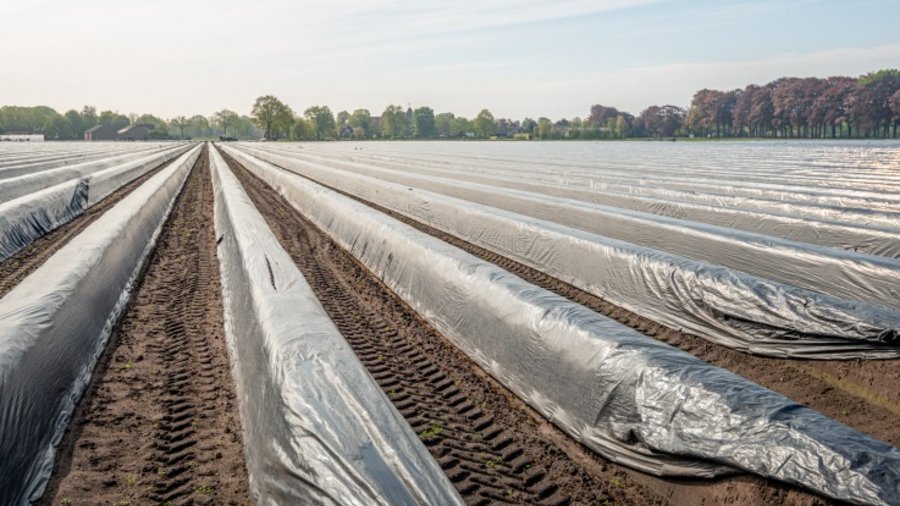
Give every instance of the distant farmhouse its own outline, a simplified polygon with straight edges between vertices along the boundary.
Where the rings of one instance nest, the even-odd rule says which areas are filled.
[[[97,125],[85,131],[84,136],[84,141],[109,141],[113,140],[132,141],[144,141],[150,139],[150,133],[153,128],[153,125],[141,124],[136,125],[131,125],[118,130],[105,125]]]
[[[36,132],[30,129],[19,130],[17,129],[8,129],[0,133],[0,141],[35,142],[41,142],[45,140],[45,135],[41,132]]]
[[[150,133],[154,126],[151,125],[140,124],[138,125],[133,125],[117,130],[118,140],[125,140],[134,141],[138,140],[145,141],[150,139]]]
[[[97,125],[85,131],[84,136],[84,141],[100,141],[117,140],[117,131],[112,127],[104,125]]]

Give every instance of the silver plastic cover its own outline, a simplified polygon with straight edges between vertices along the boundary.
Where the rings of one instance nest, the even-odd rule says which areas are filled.
[[[284,250],[217,151],[210,150],[215,194],[215,216],[225,310],[226,339],[229,343],[242,420],[246,456],[254,501],[258,504],[317,504],[370,505],[463,504],[454,488],[431,455],[364,368],[327,314],[289,255]]]
[[[157,237],[191,168],[190,163],[171,164],[128,195],[59,250],[0,300],[0,456],[0,504],[23,505],[40,498],[52,471],[57,445],[64,434],[75,406],[89,382],[95,364],[105,346],[112,328],[126,304],[130,289]]]
[[[509,273],[348,198],[297,175],[243,155],[245,166],[283,195],[285,199],[350,252],[420,314],[499,381],[575,439],[612,460],[660,476],[713,476],[737,469],[808,488],[826,496],[859,504],[897,504],[900,500],[900,451],[785,397],[639,333],[550,292],[527,283]]]

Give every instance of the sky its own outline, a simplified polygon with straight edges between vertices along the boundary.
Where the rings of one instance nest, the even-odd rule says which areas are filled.
[[[3,0],[0,4],[0,105],[48,105],[62,112],[87,104],[124,113],[152,113],[165,118],[211,113],[226,108],[248,115],[255,97],[272,93],[300,113],[310,105],[327,105],[335,112],[366,107],[376,116],[389,104],[423,106],[471,117],[486,107],[497,117],[585,117],[593,103],[611,106],[636,114],[651,104],[688,105],[694,92],[702,88],[731,89],[788,76],[859,75],[875,69],[900,67],[900,0],[693,0],[329,0],[141,0]]]

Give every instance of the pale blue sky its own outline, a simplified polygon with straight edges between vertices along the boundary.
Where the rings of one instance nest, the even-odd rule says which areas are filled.
[[[299,112],[313,104],[327,104],[335,111],[365,107],[378,115],[388,103],[423,105],[472,117],[485,106],[498,117],[547,116],[554,119],[586,115],[590,105],[598,102],[635,113],[652,104],[688,105],[693,92],[703,87],[724,89],[768,81],[784,75],[808,76],[853,75],[884,67],[900,67],[900,0],[825,1],[601,0],[464,0],[448,1],[348,0],[344,1],[226,0],[204,1],[4,0],[0,6],[0,104],[48,105],[62,110],[87,104],[125,112],[151,112],[167,118],[177,114],[208,114],[225,107],[247,114],[256,95],[274,93]]]

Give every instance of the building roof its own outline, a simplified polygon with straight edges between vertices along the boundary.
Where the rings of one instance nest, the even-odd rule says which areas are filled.
[[[100,129],[105,127],[105,125],[99,124],[86,130],[85,133],[91,133],[96,131]]]
[[[127,133],[136,128],[136,126],[134,125],[130,125],[118,130],[117,133],[120,135]]]

